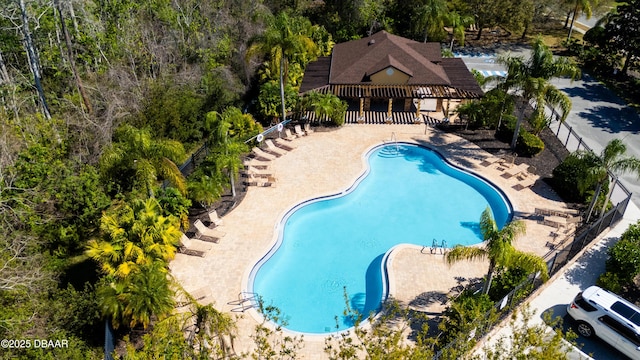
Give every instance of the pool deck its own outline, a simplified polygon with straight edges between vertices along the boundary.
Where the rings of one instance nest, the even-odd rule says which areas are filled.
[[[250,187],[244,199],[229,213],[223,217],[224,223],[221,228],[227,234],[202,258],[178,254],[170,264],[171,272],[188,292],[206,288],[209,295],[200,302],[213,304],[218,310],[238,316],[238,336],[235,342],[236,353],[249,352],[254,346],[250,337],[260,318],[256,311],[232,312],[238,305],[228,305],[244,291],[251,267],[274,245],[276,224],[288,210],[300,202],[320,196],[338,193],[352,185],[354,181],[365,169],[363,154],[371,147],[390,141],[393,132],[397,140],[421,144],[437,150],[451,163],[475,173],[489,180],[502,189],[512,204],[516,216],[524,218],[528,233],[514,243],[517,249],[543,256],[549,251],[547,244],[555,239],[550,235],[553,228],[525,218],[534,213],[534,208],[565,209],[565,205],[553,191],[541,182],[519,191],[512,187],[518,182],[513,178],[506,179],[496,165],[482,166],[480,162],[491,155],[462,138],[423,125],[378,125],[348,124],[334,131],[316,132],[295,140],[297,148],[269,163],[277,181],[275,187]],[[448,267],[439,250],[433,255],[428,247],[408,245],[398,247],[391,255],[389,261],[390,294],[402,303],[413,304],[425,311],[437,313],[445,309],[438,295],[451,293],[461,279],[481,278],[487,271],[488,262],[461,262]],[[324,359],[324,341],[327,335],[317,336],[304,335],[304,349],[298,352],[300,359]],[[429,237],[425,235],[425,245],[430,245]]]

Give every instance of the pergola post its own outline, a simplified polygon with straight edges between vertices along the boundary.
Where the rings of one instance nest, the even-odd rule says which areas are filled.
[[[393,102],[393,100],[394,99],[390,98],[388,100],[388,105],[387,118],[391,118],[392,114]]]
[[[364,98],[360,98],[359,101],[359,117],[362,118],[364,114],[363,115],[364,109]]]
[[[418,119],[420,115],[421,100],[420,99],[416,99],[418,100],[416,103],[416,111],[415,118]]]

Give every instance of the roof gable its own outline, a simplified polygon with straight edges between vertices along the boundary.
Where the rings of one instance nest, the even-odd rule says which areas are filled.
[[[409,76],[413,76],[413,71],[405,66],[399,61],[392,56],[388,55],[370,69],[366,72],[365,76],[369,77],[374,74],[392,67],[404,73]]]
[[[436,43],[421,43],[381,31],[369,37],[335,45],[332,54],[329,80],[330,84],[355,84],[364,82],[367,76],[391,66],[405,73],[410,76],[408,84],[445,85],[449,85],[450,81],[443,67],[439,64],[442,60],[440,53],[440,46]]]

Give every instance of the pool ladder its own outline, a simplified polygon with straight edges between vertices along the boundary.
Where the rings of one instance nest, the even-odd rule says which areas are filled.
[[[244,292],[244,291],[238,294],[238,300],[231,301],[226,304],[231,305],[237,306],[230,310],[233,312],[244,312],[250,309],[259,307],[259,299],[257,294],[252,292]]]

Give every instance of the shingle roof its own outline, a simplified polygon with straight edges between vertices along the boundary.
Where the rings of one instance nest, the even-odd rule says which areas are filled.
[[[395,68],[401,71],[410,76],[413,76],[413,71],[405,66],[401,62],[397,60],[391,55],[386,55],[388,56],[384,58],[373,67],[366,72],[366,76],[370,76],[374,74],[384,70],[390,67],[390,66]]]
[[[368,80],[370,75],[392,66],[410,76],[409,81],[405,84],[396,84],[403,87],[408,86],[414,90],[421,87],[432,87],[440,89],[450,89],[437,92],[449,94],[443,97],[457,96],[470,97],[482,96],[483,92],[462,60],[458,58],[442,58],[439,43],[423,43],[404,38],[381,31],[369,37],[335,45],[331,57],[321,57],[316,61],[308,63],[300,89],[300,93],[325,87],[335,88],[345,85],[352,85],[357,87],[363,85],[373,85]]]
[[[395,67],[411,76],[407,84],[425,84],[442,85],[449,84],[450,80],[442,67],[437,64],[442,60],[440,53],[440,46],[436,43],[422,43],[387,33],[386,31],[380,31],[367,38],[336,44],[333,50],[330,75],[329,80],[330,84],[351,84],[364,82],[366,76],[371,74],[372,69],[380,70],[381,64],[389,64],[389,58],[393,59],[396,63]]]

